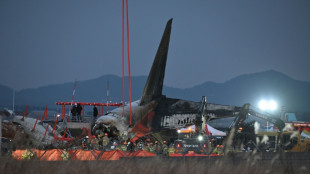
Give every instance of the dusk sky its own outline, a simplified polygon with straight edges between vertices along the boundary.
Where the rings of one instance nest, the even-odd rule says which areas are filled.
[[[191,87],[206,81],[223,82],[239,75],[264,71],[272,69],[284,73],[297,80],[310,81],[310,0],[304,0],[204,0],[159,0],[149,1],[129,0],[130,49],[131,63],[131,72],[133,76],[147,75],[149,71],[167,21],[173,17],[171,37],[164,85],[182,88]],[[122,53],[121,49],[122,23],[122,5],[120,0],[0,0],[0,84],[20,90],[21,89],[81,80],[86,80],[109,74],[121,76],[122,71],[121,66]]]

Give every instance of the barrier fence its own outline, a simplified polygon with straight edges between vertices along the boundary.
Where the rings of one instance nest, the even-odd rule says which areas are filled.
[[[140,150],[132,152],[125,152],[121,150],[106,151],[94,150],[81,150],[83,149],[71,150],[67,151],[62,149],[39,150],[37,150],[39,149],[28,149],[24,150],[17,150],[13,151],[12,156],[14,159],[19,160],[26,160],[35,159],[45,161],[53,161],[74,160],[119,160],[120,158],[133,157],[154,157],[157,155],[154,153],[141,150]]]

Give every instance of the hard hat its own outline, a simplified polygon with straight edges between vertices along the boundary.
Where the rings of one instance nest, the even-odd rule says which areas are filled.
[[[86,138],[89,138],[87,135]]]
[[[108,135],[106,132],[104,135]]]
[[[92,138],[95,138],[95,135],[93,135]]]

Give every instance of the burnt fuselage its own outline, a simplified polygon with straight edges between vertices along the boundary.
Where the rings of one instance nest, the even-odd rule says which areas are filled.
[[[164,95],[144,105],[140,105],[140,101],[132,102],[132,125],[130,125],[130,114],[129,105],[125,106],[124,118],[122,115],[122,107],[118,108],[105,115],[100,117],[96,122],[97,128],[101,129],[101,131],[109,133],[109,135],[117,136],[121,137],[129,135],[130,139],[136,136],[138,138],[143,136],[147,134],[151,134],[160,132],[175,131],[182,128],[192,125],[196,123],[197,114],[199,114],[201,106],[201,102],[196,102],[183,100],[179,99],[167,98]],[[205,111],[206,115],[205,116],[210,118],[206,120],[217,118],[231,117],[238,114],[241,108],[233,106],[221,105],[208,103]]]

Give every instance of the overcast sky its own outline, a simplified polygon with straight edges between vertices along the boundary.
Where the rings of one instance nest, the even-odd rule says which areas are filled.
[[[150,69],[166,23],[169,19],[173,17],[172,31],[166,72],[165,85],[184,88],[193,86],[207,81],[222,82],[242,74],[259,72],[271,69],[282,72],[297,80],[310,81],[310,0],[259,0],[255,1],[249,0],[198,0],[194,1],[186,0],[129,0],[131,75],[147,75]],[[110,74],[121,76],[121,38],[122,34],[121,25],[122,19],[121,0],[1,0],[0,9],[0,84],[19,89],[95,78],[103,75]]]

